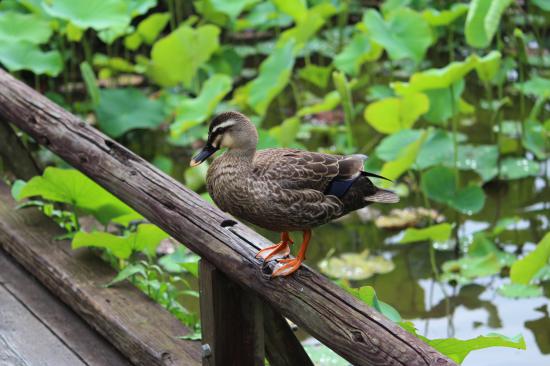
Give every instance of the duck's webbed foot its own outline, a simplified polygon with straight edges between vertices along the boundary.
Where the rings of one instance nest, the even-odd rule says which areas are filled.
[[[274,269],[271,275],[272,277],[281,276],[287,276],[295,272],[301,265],[304,259],[311,236],[311,230],[304,230],[303,242],[299,252],[296,258],[281,259],[277,260],[277,264]]]
[[[281,232],[281,241],[274,245],[265,248],[261,250],[257,253],[256,258],[262,258],[266,262],[279,259],[288,257],[290,254],[290,244],[294,244],[290,237],[288,232]]]

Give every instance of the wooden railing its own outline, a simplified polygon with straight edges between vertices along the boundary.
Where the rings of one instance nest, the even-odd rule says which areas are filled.
[[[282,316],[288,318],[354,365],[455,365],[452,361],[306,266],[291,276],[283,278],[271,278],[260,270],[260,262],[254,257],[257,251],[270,243],[264,238],[226,213],[208,204],[197,195],[138,156],[0,69],[0,119],[12,123],[118,197],[203,258],[200,269],[202,325],[203,329],[203,365],[262,365],[264,360],[264,350],[271,365],[307,365],[311,363]]]

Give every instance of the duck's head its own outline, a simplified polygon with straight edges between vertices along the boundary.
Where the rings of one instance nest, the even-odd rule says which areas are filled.
[[[244,153],[253,153],[258,142],[258,135],[255,127],[245,115],[235,111],[224,112],[216,116],[211,122],[209,126],[209,134],[205,145],[201,151],[192,159],[190,165],[195,166],[199,165],[221,148],[227,148],[233,151],[240,151]]]

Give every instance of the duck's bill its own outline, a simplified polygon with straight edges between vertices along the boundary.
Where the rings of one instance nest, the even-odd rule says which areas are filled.
[[[210,145],[206,145],[196,156],[191,159],[190,166],[193,167],[198,165],[202,163],[217,151],[218,149]]]

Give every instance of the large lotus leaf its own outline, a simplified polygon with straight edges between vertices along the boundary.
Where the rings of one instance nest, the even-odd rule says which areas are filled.
[[[463,283],[467,283],[468,280],[494,275],[500,273],[502,265],[495,253],[491,253],[485,256],[474,257],[470,256],[463,257],[457,260],[449,260],[442,264],[442,269],[445,274],[456,274],[460,276],[464,279]]]
[[[513,3],[513,0],[472,0],[469,5],[469,9],[466,20],[465,29],[466,42],[471,46],[479,48],[483,48],[489,46],[499,25],[502,13]]]
[[[100,102],[97,111],[98,122],[101,129],[111,137],[118,137],[130,130],[139,128],[148,129],[153,129],[160,125],[164,120],[163,103],[157,100],[150,99],[140,90],[133,88],[125,88],[121,89],[104,89],[100,91]]]
[[[52,31],[47,20],[33,14],[24,14],[12,12],[0,12],[0,41],[14,42],[27,41],[34,44],[41,44],[48,41],[52,33]]]
[[[392,97],[376,101],[368,105],[364,114],[367,121],[379,132],[389,134],[405,129],[411,128],[416,121],[420,116],[428,111],[429,107],[429,101],[427,96],[422,93],[414,93],[399,97]]]
[[[430,107],[428,111],[424,116],[425,119],[432,123],[440,125],[444,124],[454,115],[458,114],[461,98],[464,88],[464,79],[458,80],[449,87],[441,89],[433,89],[422,91],[428,96],[430,103]]]
[[[415,73],[411,77],[408,83],[398,82],[392,83],[392,86],[398,94],[404,94],[434,89],[439,89],[448,88],[453,84],[460,80],[476,66],[477,62],[477,57],[470,56],[466,60],[453,62],[443,68],[435,69],[431,69]]]
[[[485,201],[485,196],[483,190],[477,186],[469,186],[459,189],[457,185],[456,173],[452,169],[445,167],[437,166],[422,174],[421,187],[425,194],[430,198],[437,202],[444,203],[461,212],[470,215],[478,212],[483,208]]]
[[[446,242],[450,237],[452,230],[452,225],[447,223],[444,223],[435,225],[420,229],[412,228],[408,228],[405,232],[403,237],[400,241],[400,243],[408,243],[429,240],[435,242]]]
[[[363,63],[369,61],[373,61],[379,58],[383,49],[376,44],[369,41],[368,35],[361,33],[356,33],[353,37],[349,44],[345,47],[343,51],[336,56],[334,60],[334,64],[336,68],[350,75],[357,76]]]
[[[45,1],[42,1],[43,8],[49,15],[66,20],[83,29],[92,28],[96,30],[101,30],[111,28],[118,28],[126,26],[130,23],[131,15],[128,2],[121,0],[88,0],[84,1],[64,0],[53,0]]]
[[[249,7],[254,4],[259,2],[259,0],[233,0],[229,1],[225,0],[209,0],[209,2],[212,6],[215,11],[225,14],[233,19],[237,18],[243,10]]]
[[[21,199],[34,196],[40,196],[47,200],[71,204],[79,208],[94,214],[99,221],[106,223],[113,218],[126,214],[134,212],[132,209],[83,174],[74,169],[68,170],[51,167],[47,167],[42,176],[33,177],[22,189],[18,198]]]
[[[308,106],[302,108],[297,112],[297,116],[301,117],[312,114],[330,111],[334,110],[339,103],[340,105],[341,99],[339,92],[335,90],[329,93],[325,96],[321,102]]]
[[[431,8],[427,9],[422,12],[422,17],[427,21],[430,26],[447,26],[452,23],[458,18],[467,12],[469,7],[467,4],[458,3],[452,5],[450,9],[446,10],[439,11],[435,9]]]
[[[550,133],[544,129],[543,125],[537,121],[533,120],[529,120],[523,125],[523,130],[522,143],[524,147],[535,154],[537,158],[543,160],[548,156],[549,152],[546,146],[547,142],[550,137]]]
[[[422,130],[417,130],[405,129],[387,136],[379,143],[375,150],[376,156],[385,161],[389,161],[397,159],[399,155],[403,148],[418,140],[422,134]],[[426,142],[427,144],[430,138],[429,136]]]
[[[177,109],[176,121],[170,127],[171,133],[173,137],[177,137],[191,128],[200,124],[206,120],[211,115],[218,104],[232,88],[232,81],[229,76],[220,74],[215,74],[206,81],[203,86],[200,94],[196,98],[183,100]]]
[[[36,45],[26,41],[8,42],[0,39],[0,62],[10,71],[29,70],[37,74],[45,74],[51,76],[56,76],[62,71],[63,65],[61,54],[57,51],[42,52]]]
[[[261,63],[258,76],[247,85],[247,93],[245,93],[247,98],[247,104],[254,109],[254,111],[260,115],[264,115],[271,101],[284,89],[288,82],[294,65],[294,58],[293,51],[295,42],[291,41],[282,46],[275,49],[267,59]]]
[[[150,9],[156,6],[158,1],[159,0],[127,0],[128,4],[128,10],[130,13],[132,17],[145,14]]]
[[[162,31],[166,26],[170,20],[170,13],[154,13],[149,16],[140,22],[137,28],[137,32],[141,37],[146,44],[151,44],[155,41]]]
[[[501,161],[500,170],[500,178],[507,180],[519,179],[531,176],[535,176],[539,173],[540,169],[540,165],[535,161],[524,158],[517,158],[509,157]]]
[[[536,76],[523,83],[518,83],[514,87],[524,94],[533,96],[537,97],[550,98],[550,79],[541,78],[541,77]]]
[[[431,339],[428,343],[437,350],[450,358],[459,364],[463,362],[463,361],[470,352],[491,347],[505,347],[521,349],[526,349],[526,345],[523,336],[519,335],[512,338],[498,334],[492,333],[485,336],[479,336],[473,339],[463,340],[455,338]]]
[[[276,44],[277,48],[283,46],[294,39],[295,45],[294,51],[296,55],[307,43],[322,27],[329,18],[337,12],[337,9],[329,3],[322,3],[314,7],[313,7],[306,12],[306,16],[293,27],[283,32],[280,36]]]
[[[492,51],[484,57],[478,58],[475,66],[477,74],[481,81],[486,82],[493,80],[499,71],[502,57],[501,53],[498,51]]]
[[[297,117],[292,117],[286,119],[279,125],[273,127],[269,130],[269,134],[276,140],[277,146],[284,147],[298,147],[295,140],[297,135],[300,130],[301,120]]]
[[[305,80],[322,89],[326,88],[328,84],[332,69],[331,67],[324,67],[313,64],[310,64],[298,70],[298,75],[301,79]]]
[[[458,150],[458,156],[457,165],[459,169],[466,170],[473,170],[479,174],[482,177],[483,181],[489,181],[497,175],[498,147],[494,145],[459,145]],[[450,160],[446,161],[450,164]]]
[[[151,54],[152,62],[149,71],[154,80],[161,85],[166,86],[174,86],[181,82],[186,85],[190,85],[198,70],[201,65],[206,62],[219,47],[219,36],[220,30],[217,26],[211,25],[205,25],[194,29],[186,25],[182,25],[174,31],[154,44]]]
[[[272,2],[265,1],[267,2],[261,2],[255,6],[243,17],[238,18],[236,21],[236,30],[241,31],[246,29],[265,30],[273,27],[286,28],[291,25],[293,18],[279,11]]]
[[[397,60],[407,58],[411,59],[418,63],[424,58],[426,51],[433,41],[431,30],[427,22],[423,19],[421,15],[408,8],[401,7],[391,12],[385,21],[382,17],[376,10],[369,10],[364,13],[362,24],[366,29],[369,36],[386,50],[392,60]]]
[[[531,252],[521,259],[515,262],[511,267],[510,276],[512,283],[522,284],[525,285],[529,284],[537,272],[546,265],[547,265],[550,258],[550,233],[549,231],[537,245],[537,247]]]
[[[419,151],[425,140],[427,136],[427,132],[423,132],[418,140],[403,148],[399,154],[398,159],[385,163],[383,166],[380,174],[385,177],[391,180],[395,180],[413,165],[417,157]],[[388,182],[382,182],[381,185],[384,186],[388,185]]]

